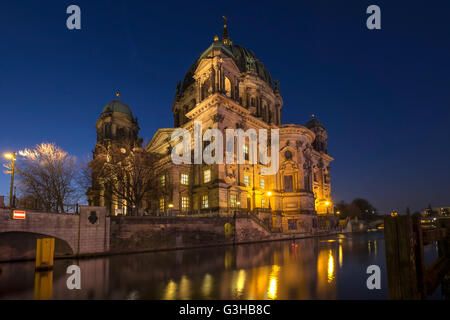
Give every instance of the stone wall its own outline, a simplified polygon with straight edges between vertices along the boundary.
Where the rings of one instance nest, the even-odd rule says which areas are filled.
[[[233,219],[224,217],[203,217],[199,218],[187,217],[153,217],[146,216],[142,217],[111,217],[111,239],[110,252],[114,253],[123,252],[136,252],[150,250],[158,250],[184,248],[205,246],[227,244],[233,244],[233,237],[225,237],[225,224],[229,223],[233,226]]]
[[[156,217],[144,216],[142,217],[111,217],[111,236],[110,253],[117,253],[140,252],[146,251],[188,248],[246,243],[310,237],[315,235],[324,234],[318,231],[290,233],[272,233],[253,219],[245,217],[243,218],[221,217],[217,216],[211,217]],[[236,233],[229,236],[225,235],[225,223],[235,224]],[[329,235],[335,232],[328,231]]]

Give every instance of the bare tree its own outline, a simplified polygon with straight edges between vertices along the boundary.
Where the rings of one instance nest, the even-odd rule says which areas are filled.
[[[139,148],[130,149],[129,146],[113,145],[97,154],[94,159],[89,165],[92,170],[93,180],[107,190],[104,194],[105,197],[111,197],[116,199],[116,201],[125,201],[127,206],[131,211],[133,215],[140,215],[143,202],[144,199],[156,197],[158,192],[157,165],[159,156],[155,154],[147,152]]]
[[[85,157],[85,159],[79,161],[78,168],[78,173],[76,177],[76,179],[77,185],[81,194],[86,195],[86,193],[92,186],[93,179],[92,178],[92,169],[89,164],[92,162],[92,157]]]
[[[18,175],[20,189],[23,195],[34,198],[37,203],[41,204],[46,211],[61,212],[65,212],[64,205],[69,203],[73,203],[78,200],[78,194],[75,182],[75,178],[77,173],[76,158],[70,155],[59,147],[52,143],[41,143],[33,148],[24,150],[19,152],[20,157],[16,168]]]

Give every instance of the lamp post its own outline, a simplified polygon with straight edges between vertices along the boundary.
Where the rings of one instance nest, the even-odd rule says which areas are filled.
[[[269,208],[271,211],[271,205],[270,198],[272,194],[269,190],[267,193],[267,195],[269,199]]]
[[[330,205],[329,201],[327,201],[325,202],[327,213],[328,215],[329,213],[329,203]]]
[[[12,163],[11,180],[10,189],[9,206],[11,210],[13,203],[13,190],[14,182],[15,164],[15,159],[16,153],[14,152],[12,153],[7,153],[3,156],[7,159],[11,159]]]

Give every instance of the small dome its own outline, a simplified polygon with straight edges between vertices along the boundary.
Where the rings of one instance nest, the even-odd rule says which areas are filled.
[[[306,124],[305,126],[309,129],[311,129],[315,127],[320,127],[324,129],[325,129],[324,125],[318,120],[316,118],[312,118],[314,119],[309,120]]]
[[[103,109],[102,113],[111,112],[118,112],[123,113],[131,117],[132,119],[132,114],[131,110],[127,105],[122,102],[118,100],[114,100],[110,102],[103,108]]]

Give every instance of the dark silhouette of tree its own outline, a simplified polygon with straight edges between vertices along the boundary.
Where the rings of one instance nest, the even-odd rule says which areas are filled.
[[[372,216],[377,213],[377,211],[375,207],[370,204],[368,200],[361,198],[357,198],[352,201],[352,204],[359,208],[361,215],[362,218]]]
[[[335,212],[340,212],[340,218],[348,218],[346,217],[354,218],[356,217],[370,220],[380,218],[377,215],[377,211],[375,207],[370,204],[370,202],[365,199],[360,198],[356,198],[349,204],[343,201],[338,202],[335,206]]]
[[[116,199],[125,200],[128,210],[134,215],[142,215],[141,209],[144,199],[153,199],[157,198],[159,187],[159,181],[157,171],[158,155],[142,150],[142,148],[133,148],[123,145],[113,145],[103,152],[97,155],[91,162],[89,166],[96,181],[104,185],[106,191],[104,196],[112,196]]]

